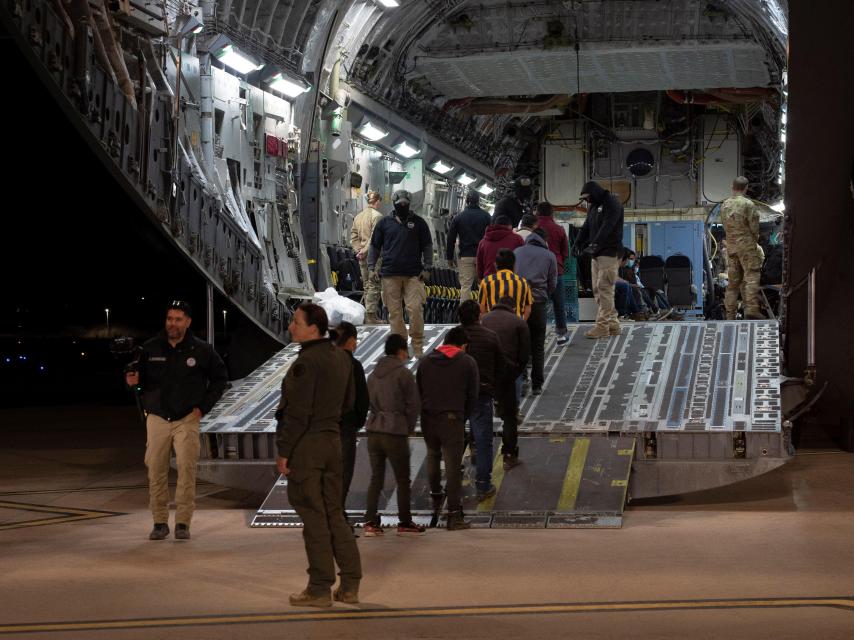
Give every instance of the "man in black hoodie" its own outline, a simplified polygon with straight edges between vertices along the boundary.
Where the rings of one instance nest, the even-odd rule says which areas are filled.
[[[477,363],[480,383],[479,394],[474,410],[470,416],[470,425],[474,443],[476,466],[476,488],[478,501],[482,501],[496,494],[496,489],[490,480],[493,463],[493,404],[496,385],[508,368],[497,334],[480,323],[480,306],[475,300],[469,300],[462,303],[459,308],[459,319],[466,332],[468,339],[467,352]]]
[[[518,401],[516,391],[516,380],[524,371],[530,356],[531,343],[528,323],[516,314],[516,306],[513,298],[504,297],[480,320],[483,326],[494,331],[498,338],[506,359],[510,365],[499,378],[496,390],[499,414],[503,420],[502,452],[504,469],[508,470],[518,464]]]
[[[491,221],[489,214],[479,207],[480,198],[478,192],[471,191],[465,196],[466,208],[453,218],[448,233],[446,249],[446,257],[449,263],[453,269],[455,244],[459,235],[459,259],[458,270],[460,282],[460,303],[471,298],[471,289],[476,277],[476,257],[478,245]]]
[[[592,180],[582,187],[581,200],[588,202],[588,213],[584,224],[576,240],[573,250],[578,256],[580,252],[590,255],[592,259],[592,281],[593,289],[599,308],[594,328],[585,334],[589,339],[603,338],[620,334],[620,326],[614,302],[614,294],[622,248],[622,244],[624,213],[622,204],[615,196]]]
[[[457,325],[446,334],[443,345],[437,348],[420,361],[416,374],[416,379],[422,403],[421,414],[421,429],[428,451],[427,464],[428,478],[435,509],[437,513],[443,500],[440,465],[443,458],[445,463],[447,500],[447,528],[451,530],[468,529],[471,523],[463,518],[461,488],[462,477],[460,467],[465,446],[465,423],[474,410],[478,398],[480,384],[477,363],[464,352],[468,341],[465,329]]]

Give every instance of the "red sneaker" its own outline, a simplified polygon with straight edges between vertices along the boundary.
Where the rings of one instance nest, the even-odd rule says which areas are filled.
[[[399,523],[397,530],[397,535],[424,535],[426,528],[423,526],[410,521],[409,523]]]
[[[363,533],[364,537],[382,537],[384,534],[384,530],[379,526],[373,523],[365,523],[363,526]]]

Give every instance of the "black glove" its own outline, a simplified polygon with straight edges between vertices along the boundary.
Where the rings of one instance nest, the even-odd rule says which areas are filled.
[[[590,243],[583,251],[583,253],[586,254],[590,255],[592,257],[598,249],[598,245],[594,243]]]
[[[573,244],[571,248],[571,255],[576,258],[580,258],[581,257],[583,252],[580,245],[576,244]]]

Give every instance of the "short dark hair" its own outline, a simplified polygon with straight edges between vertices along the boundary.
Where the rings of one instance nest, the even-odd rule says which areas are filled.
[[[324,309],[318,305],[310,302],[306,302],[298,305],[297,310],[302,310],[305,315],[307,325],[313,325],[317,327],[321,336],[326,336],[328,329],[328,318]]]
[[[386,338],[384,350],[386,356],[395,356],[401,351],[408,351],[408,343],[406,338],[399,334],[392,333]]]
[[[450,329],[443,339],[443,344],[461,347],[468,343],[468,336],[464,326],[458,325]]]
[[[335,341],[336,345],[342,347],[352,338],[357,338],[357,329],[352,323],[345,321],[341,321],[338,326],[333,329],[329,329],[329,336]]]
[[[512,309],[515,309],[516,303],[513,297],[504,295],[500,297],[497,304],[509,307]]]
[[[511,220],[508,216],[504,215],[498,215],[493,219],[492,224],[498,226],[511,226],[512,224]]]
[[[536,234],[543,239],[547,241],[548,239],[548,235],[545,229],[541,228],[537,227],[539,228],[533,229],[532,233]]]
[[[735,178],[733,182],[732,189],[736,191],[746,191],[749,184],[748,178],[742,176],[738,176],[740,177]]]
[[[542,201],[544,202],[539,202],[536,206],[537,215],[539,216],[552,217],[553,213],[553,207],[548,201]]]
[[[623,250],[622,259],[628,259],[629,256],[635,253],[633,250],[627,247],[624,247]]]
[[[515,265],[515,253],[510,249],[506,248],[502,248],[497,251],[495,262],[496,268],[499,270],[506,269],[513,270]]]
[[[169,310],[177,310],[181,311],[188,317],[192,318],[192,307],[185,301],[176,299],[170,302],[167,308],[167,314]]]
[[[524,214],[521,219],[521,226],[529,228],[533,228],[537,221],[537,216],[529,213],[530,214]]]
[[[480,200],[480,194],[475,191],[469,191],[465,198],[465,204],[476,207],[479,206]]]
[[[469,299],[461,303],[458,310],[460,322],[464,327],[475,324],[480,319],[480,306],[475,300]]]

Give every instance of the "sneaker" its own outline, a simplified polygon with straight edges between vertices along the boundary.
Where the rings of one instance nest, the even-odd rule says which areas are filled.
[[[309,592],[307,588],[301,592],[289,595],[289,601],[292,606],[321,607],[332,607],[332,598],[328,591],[324,594],[320,594]]]
[[[401,536],[418,535],[424,535],[426,528],[411,521],[407,523],[400,523],[397,528],[397,535]]]
[[[384,534],[384,530],[379,526],[373,523],[365,523],[363,526],[364,537],[382,537]]]
[[[462,511],[449,512],[447,518],[447,529],[450,531],[459,530],[463,530],[471,528],[471,522],[465,519]]]
[[[508,453],[503,455],[503,467],[505,471],[509,470],[516,466],[520,464],[517,454]]]
[[[349,604],[359,604],[358,587],[346,587],[340,586],[334,590],[332,596],[334,601]]]
[[[175,531],[175,539],[182,540],[189,540],[191,536],[190,535],[189,526],[185,524],[177,523]]]
[[[565,334],[558,336],[556,343],[558,346],[562,346],[568,343],[569,340],[567,335]]]
[[[532,395],[537,396],[542,394],[542,387],[532,387],[531,392]]]
[[[497,491],[496,487],[492,484],[487,488],[482,490],[478,489],[477,491],[476,498],[479,503],[495,495]]]
[[[170,532],[169,527],[167,523],[155,523],[153,528],[149,535],[149,540],[162,540],[167,538]]]

